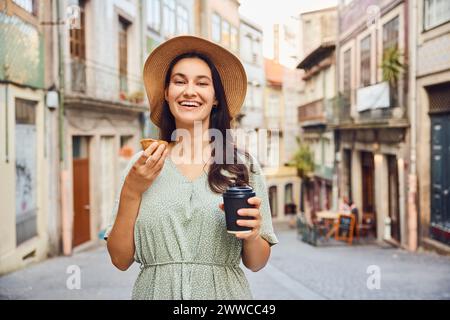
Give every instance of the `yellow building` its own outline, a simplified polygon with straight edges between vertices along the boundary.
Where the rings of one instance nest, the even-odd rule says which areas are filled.
[[[269,136],[279,136],[278,142],[275,138],[268,146],[268,158],[263,168],[266,177],[270,203],[272,214],[274,221],[282,221],[289,220],[289,216],[293,218],[299,209],[300,197],[300,181],[295,168],[286,166],[284,135],[285,129],[285,101],[283,91],[283,81],[284,67],[278,63],[272,60],[265,59],[266,87],[265,85],[264,99],[265,127],[269,132]],[[295,209],[292,208],[294,203]],[[295,211],[290,214],[292,210]]]

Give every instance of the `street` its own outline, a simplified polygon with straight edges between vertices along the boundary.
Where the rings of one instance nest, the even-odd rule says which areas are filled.
[[[411,253],[407,251],[386,246],[367,245],[314,247],[297,240],[296,230],[278,226],[276,230],[280,243],[273,247],[270,261],[264,269],[255,274],[245,269],[255,299],[418,299],[450,299],[450,257],[428,252]],[[135,264],[125,273],[114,268],[110,261],[105,247],[101,246],[66,257],[53,258],[0,278],[0,299],[130,299],[133,284],[140,268]],[[67,283],[73,272],[70,266],[78,266],[81,273],[80,289],[68,289]],[[368,271],[369,266],[374,266],[379,272],[379,287],[369,289],[368,279],[371,275]]]

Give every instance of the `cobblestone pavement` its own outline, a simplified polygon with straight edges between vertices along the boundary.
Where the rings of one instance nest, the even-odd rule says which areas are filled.
[[[298,240],[295,231],[287,228],[276,228],[280,243],[273,247],[270,263],[262,270],[254,273],[245,269],[255,299],[450,299],[450,258],[432,253],[412,253],[399,249],[369,245],[313,247]],[[102,246],[70,256],[54,258],[0,278],[0,299],[129,299],[134,281],[139,271],[138,265],[134,265],[126,272],[119,271],[111,265],[105,247]],[[66,272],[71,265],[79,266],[81,273],[81,289],[67,290],[66,281],[72,275]],[[378,267],[380,278],[380,288],[370,290],[367,286],[367,279],[372,275],[367,272],[368,267],[373,265]]]

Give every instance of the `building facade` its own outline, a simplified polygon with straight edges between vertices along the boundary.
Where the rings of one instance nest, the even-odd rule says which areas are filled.
[[[245,69],[247,76],[247,93],[245,101],[240,113],[239,120],[239,127],[243,129],[256,130],[264,126],[264,114],[263,110],[264,104],[264,93],[265,79],[262,43],[263,38],[262,29],[247,19],[241,16],[240,25],[240,57]]]
[[[336,74],[335,46],[337,23],[337,7],[300,14],[303,36],[302,51],[306,53],[297,67],[304,71],[302,78],[304,86],[298,111],[298,122],[302,130],[302,142],[309,146],[314,158],[314,171],[305,186],[306,200],[305,209],[307,216],[314,217],[315,212],[336,209],[336,202],[333,198],[333,186],[335,190],[338,186],[334,182],[334,156],[335,152],[334,133],[327,125],[327,120],[330,115],[331,107],[335,100],[336,92],[335,84]]]
[[[338,150],[339,189],[340,197],[347,196],[355,203],[359,211],[358,220],[375,221],[376,237],[378,241],[386,240],[395,245],[406,247],[409,245],[409,234],[415,230],[408,228],[410,218],[407,214],[407,173],[409,154],[409,129],[407,85],[408,84],[407,71],[390,73],[392,64],[405,65],[405,57],[409,56],[407,25],[408,9],[406,1],[395,0],[389,1],[365,0],[348,2],[341,1],[339,7],[339,36],[337,42],[338,88],[339,94],[334,105],[330,124],[336,131]],[[379,8],[374,18],[370,18],[369,8]]]
[[[412,181],[418,181],[413,191],[417,196],[417,207],[415,211],[419,213],[418,230],[418,245],[450,252],[450,127],[450,5],[449,1],[417,0],[411,2],[411,16],[417,18],[417,24],[411,26],[412,34],[411,44],[417,48],[416,63],[411,71],[417,77],[411,86],[413,97],[411,101],[414,123],[410,124],[417,130],[413,137],[412,151],[416,156],[415,168],[418,176],[412,175]]]
[[[240,5],[239,1],[235,0],[196,0],[194,12],[195,20],[195,34],[206,39],[219,43],[230,50],[237,55],[239,55],[239,34],[240,18],[238,10]]]
[[[53,195],[49,194],[49,151],[46,139],[47,132],[46,116],[49,111],[46,106],[46,85],[44,76],[45,58],[44,48],[47,35],[45,28],[39,24],[47,8],[40,6],[34,1],[16,1],[8,0],[0,2],[0,41],[2,48],[0,55],[0,170],[0,201],[1,205],[0,216],[0,274],[8,272],[46,258],[49,249],[48,234],[49,208]]]
[[[144,32],[145,36],[144,43],[144,59],[149,55],[154,48],[164,41],[176,35],[195,34],[196,22],[195,18],[196,16],[197,0],[148,0],[143,2],[144,12],[145,17],[144,24]],[[145,131],[144,136],[152,138],[158,138],[158,129],[150,120],[149,110],[145,115]]]
[[[283,90],[283,81],[286,67],[273,60],[265,59],[265,65],[266,83],[264,96],[265,106],[264,110],[265,124],[265,128],[268,132],[267,157],[263,163],[263,169],[266,175],[269,198],[273,221],[292,221],[298,212],[300,200],[300,181],[296,169],[287,165],[285,136],[286,137],[286,124],[285,120],[286,112],[285,96]]]
[[[139,141],[143,134],[145,113],[148,109],[144,95],[141,72],[145,53],[143,44],[144,38],[145,19],[142,1],[108,0],[110,1],[78,1],[80,21],[77,28],[65,28],[61,35],[62,64],[64,69],[64,78],[61,84],[62,91],[64,115],[62,119],[61,190],[61,215],[63,250],[64,254],[70,254],[73,248],[99,241],[110,220],[115,196],[121,173],[131,156],[139,150]],[[61,14],[70,3],[62,3]]]

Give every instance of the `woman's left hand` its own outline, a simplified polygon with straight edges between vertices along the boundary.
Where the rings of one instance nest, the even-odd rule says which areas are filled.
[[[240,226],[252,228],[252,231],[247,233],[236,233],[235,236],[239,239],[250,241],[256,240],[260,236],[261,222],[262,218],[260,212],[261,199],[257,197],[253,197],[248,199],[248,203],[254,206],[254,208],[243,208],[238,210],[238,215],[243,216],[253,217],[253,220],[242,220],[244,219],[237,220],[237,224]],[[219,205],[221,209],[224,210],[224,206],[223,203]]]

